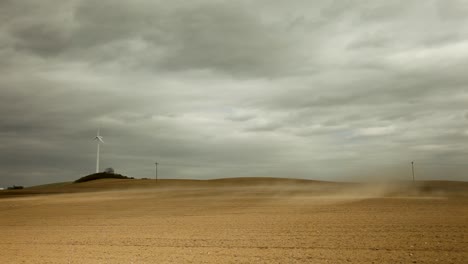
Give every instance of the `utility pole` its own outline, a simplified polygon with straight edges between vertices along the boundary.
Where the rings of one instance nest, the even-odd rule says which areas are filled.
[[[414,185],[415,181],[414,168],[414,161],[411,162],[412,167],[412,171],[413,183]]]
[[[159,163],[155,162],[155,170],[156,168],[155,173],[155,178],[157,182],[158,179],[158,172],[157,168],[158,164]]]

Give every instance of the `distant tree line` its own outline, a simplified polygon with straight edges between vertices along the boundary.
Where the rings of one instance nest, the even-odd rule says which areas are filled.
[[[111,173],[101,172],[102,173],[97,173],[89,175],[83,177],[73,182],[75,183],[79,183],[91,181],[101,179],[134,179],[134,177],[130,177],[124,176],[120,174],[115,174]]]
[[[23,189],[24,187],[23,186],[19,186],[13,185],[13,186],[6,188],[9,190]]]

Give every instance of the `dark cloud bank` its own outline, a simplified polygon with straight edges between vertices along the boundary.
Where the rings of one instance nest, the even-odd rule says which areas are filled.
[[[0,186],[68,181],[94,171],[95,145],[92,139],[100,125],[106,142],[102,150],[103,167],[113,166],[117,172],[137,177],[152,177],[154,160],[160,161],[160,175],[169,178],[206,178],[244,176],[297,177],[326,180],[381,179],[389,177],[406,180],[410,175],[409,161],[415,160],[421,179],[468,180],[468,5],[466,1],[310,1],[290,1],[284,4],[268,1],[83,1],[0,1],[0,169]]]

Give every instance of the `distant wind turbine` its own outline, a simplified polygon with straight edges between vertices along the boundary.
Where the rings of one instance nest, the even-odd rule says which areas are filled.
[[[96,169],[96,173],[99,173],[99,169],[100,153],[100,143],[104,143],[103,138],[104,137],[100,136],[100,129],[98,129],[97,134],[97,136],[93,139],[97,141],[97,152]]]

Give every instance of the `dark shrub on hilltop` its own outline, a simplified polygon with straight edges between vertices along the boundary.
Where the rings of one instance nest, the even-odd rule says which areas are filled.
[[[101,179],[134,179],[133,177],[129,177],[118,174],[114,174],[102,172],[101,173],[97,173],[86,176],[83,177],[73,182],[75,183],[79,183],[96,180]]]
[[[22,186],[18,186],[14,185],[11,187],[6,188],[9,190],[14,190],[21,189],[25,188]]]

